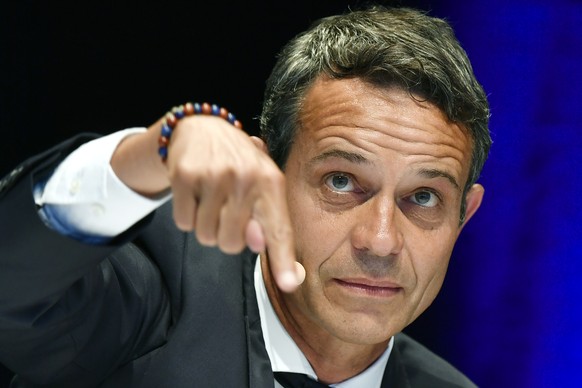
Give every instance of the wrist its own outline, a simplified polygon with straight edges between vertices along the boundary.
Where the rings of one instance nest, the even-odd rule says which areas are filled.
[[[163,120],[159,120],[148,128],[146,132],[130,136],[126,138],[119,144],[112,157],[110,163],[114,172],[121,181],[132,190],[146,197],[155,197],[167,190],[170,185],[166,166],[158,156],[158,136]]]
[[[201,104],[188,102],[188,103],[174,107],[162,118],[160,134],[158,140],[158,153],[163,161],[165,162],[168,156],[168,147],[174,129],[180,120],[184,118],[199,115],[213,116],[222,118],[235,127],[242,130],[242,125],[236,117],[226,109],[215,104],[210,104],[205,102]]]

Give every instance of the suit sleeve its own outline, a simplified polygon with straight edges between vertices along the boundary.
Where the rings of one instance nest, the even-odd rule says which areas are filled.
[[[34,183],[45,178],[67,154],[93,137],[84,135],[77,137],[25,162],[0,183],[0,361],[19,375],[21,380],[34,384],[54,386],[97,386],[99,382],[119,366],[163,344],[170,320],[168,295],[158,268],[146,254],[131,242],[148,224],[147,218],[107,245],[96,246],[85,244],[59,234],[46,227],[38,214],[32,193]]]

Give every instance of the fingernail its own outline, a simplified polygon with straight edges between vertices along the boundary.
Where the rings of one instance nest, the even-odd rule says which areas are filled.
[[[296,274],[297,284],[299,285],[303,283],[305,279],[306,275],[306,272],[303,266],[299,262],[295,262],[296,272],[297,276]]]
[[[279,287],[284,291],[291,291],[295,289],[299,283],[297,277],[295,273],[291,271],[285,271],[279,275]]]

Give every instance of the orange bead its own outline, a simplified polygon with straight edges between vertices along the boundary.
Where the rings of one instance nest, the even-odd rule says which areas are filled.
[[[178,121],[176,117],[172,113],[168,113],[166,116],[166,120],[167,124],[170,128],[174,128]]]
[[[201,107],[202,109],[202,113],[206,115],[210,115],[212,112],[212,110],[211,105],[205,102],[206,103],[203,103]]]
[[[184,113],[186,116],[190,116],[194,114],[194,107],[192,103],[189,102],[184,105]]]
[[[219,116],[224,119],[227,120],[228,120],[228,112],[225,108],[221,107],[219,112]]]

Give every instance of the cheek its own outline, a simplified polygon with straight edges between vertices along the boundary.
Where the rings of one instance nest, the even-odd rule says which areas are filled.
[[[426,239],[427,243],[422,245],[423,249],[418,251],[413,255],[412,266],[417,278],[417,283],[415,291],[419,300],[417,311],[415,311],[415,316],[419,315],[430,305],[437,295],[443,283],[445,277],[453,247],[453,243],[443,244],[437,241],[455,241],[453,236],[441,236],[434,239]]]
[[[315,236],[321,232],[320,221],[320,217],[315,210],[311,200],[304,190],[296,189],[287,189],[290,216],[294,232],[295,244],[299,260],[302,261],[304,255],[317,246]]]
[[[310,195],[309,190],[294,189],[296,190],[288,190],[288,202],[294,233],[296,251],[298,259],[310,273],[319,272],[319,267],[338,250],[344,241],[347,231],[342,228],[343,223],[339,219],[322,210],[315,195]]]

